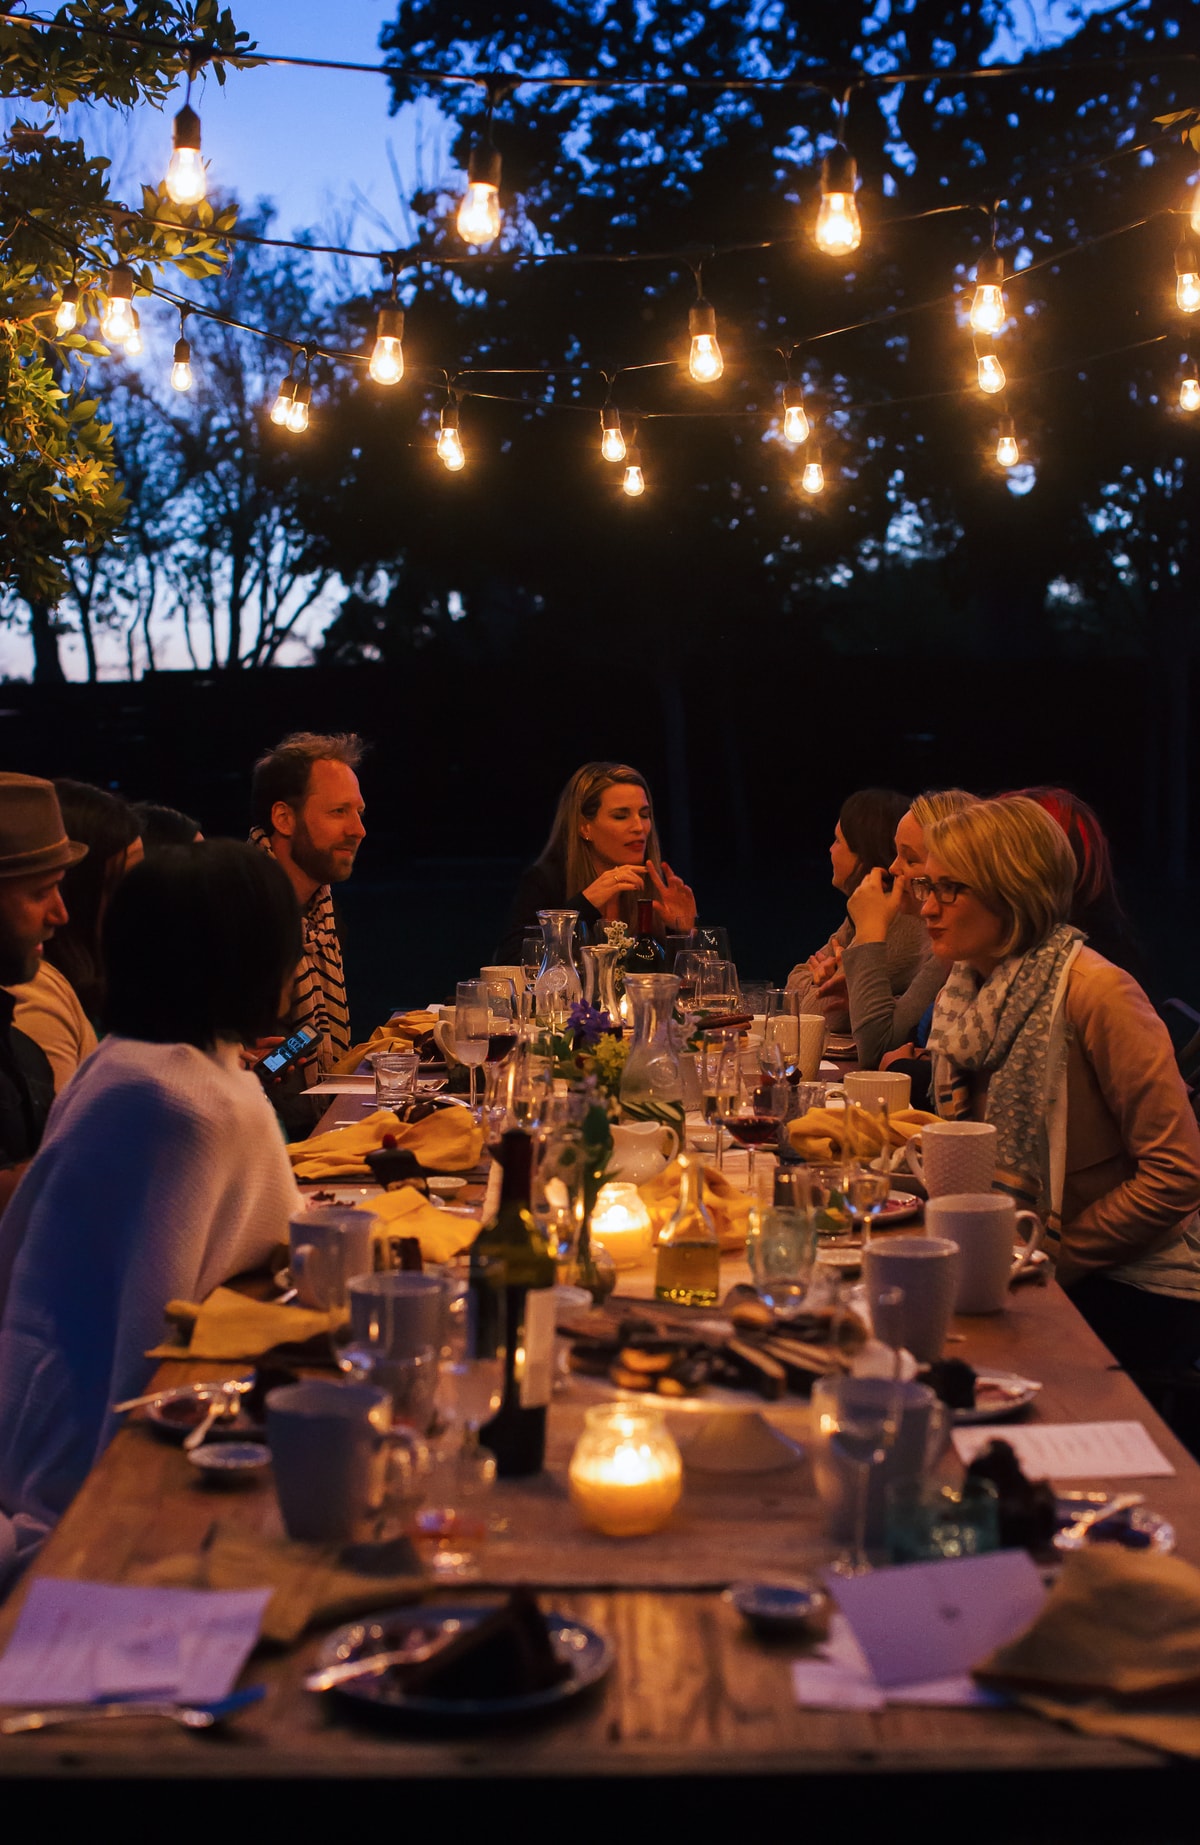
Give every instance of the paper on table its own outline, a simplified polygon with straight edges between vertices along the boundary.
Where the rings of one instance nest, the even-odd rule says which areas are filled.
[[[946,1707],[993,1706],[1007,1701],[1000,1695],[980,1687],[969,1676],[961,1675],[920,1684],[890,1687],[886,1690],[877,1682],[847,1620],[836,1612],[831,1619],[828,1637],[813,1656],[795,1661],[792,1668],[794,1696],[801,1707],[826,1709],[878,1711],[893,1703]]]
[[[228,1695],[257,1639],[260,1621],[272,1590],[224,1591],[130,1587],[42,1577],[33,1583],[0,1666],[0,1704],[72,1704],[112,1697],[160,1696],[186,1703],[208,1703]]]
[[[1026,1551],[1006,1550],[983,1555],[894,1566],[847,1578],[827,1570],[823,1579],[853,1631],[874,1678],[881,1687],[925,1687],[931,1682],[959,1678],[997,1647],[1023,1631],[1040,1611],[1046,1594],[1039,1572]]]
[[[1115,1479],[1174,1475],[1175,1470],[1140,1421],[1122,1421],[1070,1424],[994,1425],[955,1429],[952,1442],[960,1460],[966,1465],[995,1438],[1010,1443],[1021,1466],[1030,1477],[1065,1480],[1101,1477]]]

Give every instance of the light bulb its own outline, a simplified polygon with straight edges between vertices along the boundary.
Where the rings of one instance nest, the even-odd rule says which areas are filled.
[[[445,404],[441,413],[436,453],[449,471],[459,471],[465,466],[465,456],[459,431],[459,409],[456,401]]]
[[[370,376],[377,382],[384,385],[399,383],[405,373],[402,345],[404,318],[403,311],[396,307],[385,307],[380,309],[377,322],[377,334],[369,365]]]
[[[498,151],[488,143],[472,147],[468,168],[468,184],[456,220],[458,233],[465,242],[477,246],[490,243],[500,236],[501,216],[498,197],[501,174],[501,159]]]
[[[1189,375],[1182,380],[1180,388],[1179,405],[1182,410],[1191,412],[1200,409],[1200,380],[1194,375]]]
[[[62,336],[70,332],[78,325],[80,290],[78,285],[72,281],[63,287],[55,318],[56,332]]]
[[[622,431],[619,412],[613,405],[606,405],[602,411],[602,437],[601,452],[604,460],[615,463],[626,458],[626,441]]]
[[[789,381],[784,387],[784,412],[783,433],[785,441],[797,445],[803,443],[810,434],[810,423],[804,408],[801,386]]]
[[[110,270],[108,286],[109,301],[101,326],[102,333],[109,342],[122,345],[133,333],[133,310],[132,303],[134,276],[132,269],[124,264],[117,264]]]
[[[993,248],[980,257],[976,270],[976,285],[969,316],[970,327],[977,334],[994,335],[1003,328],[1007,315],[1002,288],[1004,273],[1003,259]]]
[[[1016,465],[1019,459],[1019,452],[1012,417],[1003,417],[1001,421],[996,453],[996,459],[999,464],[1006,468]]]
[[[1000,362],[994,353],[980,353],[978,357],[978,381],[980,389],[988,394],[995,394],[1005,387],[1006,377]]]
[[[815,230],[816,241],[822,252],[843,257],[858,248],[861,241],[861,224],[855,198],[856,164],[840,141],[822,163],[821,198]]]
[[[200,119],[190,105],[185,104],[175,117],[173,129],[173,151],[166,175],[166,188],[170,197],[177,206],[188,207],[200,203],[206,197],[206,172],[200,153]]]
[[[270,419],[277,427],[287,425],[293,399],[294,381],[290,374],[281,383],[270,413]]]
[[[1193,270],[1179,273],[1177,277],[1177,289],[1176,294],[1177,306],[1184,312],[1191,313],[1200,309],[1200,272]]]
[[[132,330],[125,343],[125,349],[127,356],[137,356],[142,352],[143,346],[140,328],[140,318],[136,309],[132,313]]]
[[[694,304],[689,313],[689,330],[691,338],[689,361],[689,372],[694,381],[702,383],[716,382],[724,371],[724,363],[717,340],[715,311],[707,301],[701,298]]]
[[[287,416],[287,427],[291,433],[301,433],[309,427],[309,408],[311,397],[311,386],[306,382],[299,382],[294,387],[292,400]]]
[[[193,379],[190,344],[184,337],[180,337],[175,344],[170,381],[174,389],[181,392],[189,391],[192,387]]]
[[[624,493],[630,497],[636,497],[641,495],[645,489],[643,470],[636,460],[630,459],[624,474],[622,484]]]
[[[802,475],[801,484],[804,491],[812,495],[820,493],[824,488],[825,483],[823,467],[820,461],[816,459],[812,459],[806,464]]]

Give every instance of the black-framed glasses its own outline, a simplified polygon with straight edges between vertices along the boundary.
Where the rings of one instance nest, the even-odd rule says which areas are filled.
[[[925,876],[917,876],[909,879],[909,890],[919,905],[923,905],[931,895],[935,896],[939,905],[946,907],[954,904],[962,893],[969,890],[970,886],[960,881],[948,878],[931,879]]]

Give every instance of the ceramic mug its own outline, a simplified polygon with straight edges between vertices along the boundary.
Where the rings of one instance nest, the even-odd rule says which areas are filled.
[[[823,1055],[826,1035],[826,1020],[822,1014],[800,1013],[795,1015],[797,1019],[797,1059],[801,1080],[812,1081],[817,1077]]]
[[[955,1243],[961,1252],[955,1311],[972,1314],[1000,1312],[1006,1305],[1011,1280],[1031,1266],[1034,1255],[1042,1246],[1045,1231],[1034,1211],[1018,1210],[1012,1197],[1000,1192],[947,1194],[929,1201],[924,1215],[927,1234]],[[1020,1226],[1027,1223],[1029,1227],[1026,1243],[1014,1261],[1014,1246],[1018,1240]]]
[[[515,965],[503,965],[499,966],[485,966],[480,968],[480,978],[486,981],[495,980],[510,980],[518,997],[523,991],[526,984],[526,975],[523,967]]]
[[[871,1109],[882,1099],[889,1114],[910,1108],[911,1097],[911,1078],[908,1073],[899,1071],[858,1071],[848,1073],[838,1085],[829,1087],[828,1095],[842,1095],[846,1101]]]
[[[955,1306],[961,1260],[958,1244],[928,1235],[892,1236],[886,1242],[876,1241],[867,1245],[862,1263],[875,1336],[890,1345],[908,1350],[921,1363],[930,1363],[940,1358]],[[881,1304],[881,1295],[899,1289],[900,1301],[886,1305]]]
[[[372,1232],[377,1220],[371,1213],[356,1207],[332,1206],[299,1214],[289,1221],[289,1270],[300,1301],[306,1307],[326,1311],[346,1306],[348,1282],[354,1277],[368,1273],[372,1267]]]
[[[447,1005],[441,1007],[433,1027],[433,1036],[439,1052],[447,1063],[458,1063],[455,1042],[455,1006]]]
[[[905,1154],[909,1167],[924,1187],[929,1198],[951,1194],[982,1193],[991,1190],[996,1164],[997,1133],[994,1124],[978,1121],[939,1121],[926,1123],[918,1134],[908,1141]]]
[[[390,1444],[402,1445],[415,1453],[419,1445],[411,1431],[391,1429],[391,1405],[386,1392],[368,1385],[312,1379],[270,1390],[266,1398],[266,1423],[278,1499],[288,1536],[299,1541],[326,1542],[343,1541],[354,1536],[360,1520],[382,1502]]]
[[[677,1154],[680,1148],[680,1137],[674,1128],[665,1122],[642,1121],[614,1125],[611,1130],[613,1149],[608,1169],[614,1178],[640,1185],[657,1176]]]

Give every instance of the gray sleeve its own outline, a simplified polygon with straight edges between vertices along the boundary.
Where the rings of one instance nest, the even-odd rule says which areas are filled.
[[[943,986],[947,970],[932,954],[921,961],[905,991],[893,996],[886,943],[851,944],[844,953],[843,968],[847,982],[851,1028],[855,1038],[860,1066],[866,1069],[878,1068],[882,1055],[910,1041],[919,1022]]]

